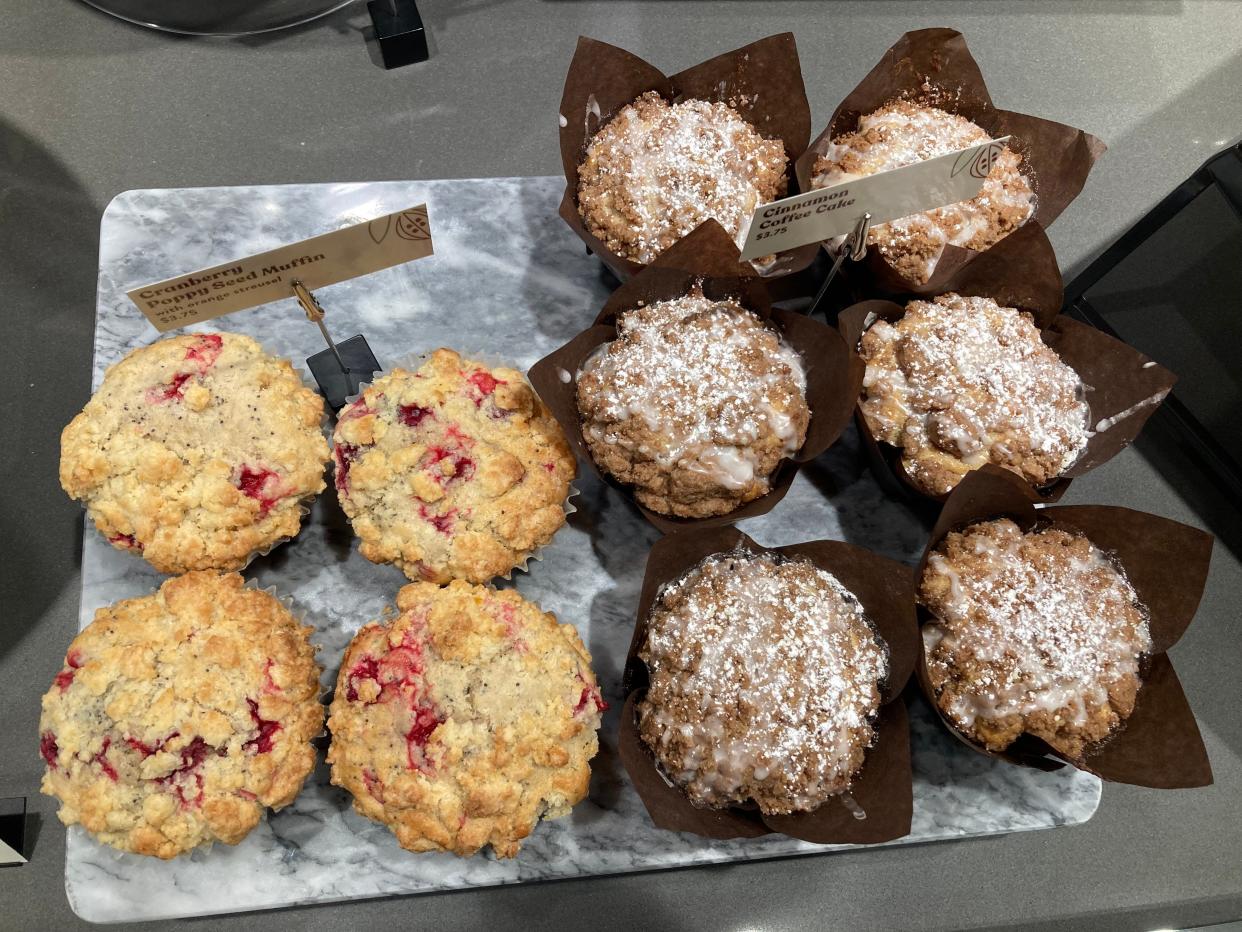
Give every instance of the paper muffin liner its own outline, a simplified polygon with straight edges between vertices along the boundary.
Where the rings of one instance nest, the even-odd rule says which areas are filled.
[[[369,380],[360,383],[357,392],[347,396],[341,411],[358,400],[366,389],[380,379],[389,375],[398,368],[413,372],[429,359],[435,349],[419,351],[411,351],[402,355],[391,365],[375,372]],[[566,520],[546,543],[528,553],[521,561],[503,574],[495,575],[492,579],[512,580],[514,571],[529,572],[529,564],[532,560],[538,562],[543,560],[543,552],[553,541],[557,533],[568,524],[568,518],[578,510],[571,500],[581,493],[575,483],[577,477],[575,473],[561,506]],[[489,369],[506,368],[522,373],[512,362],[493,352],[475,348],[471,343],[463,347],[448,347],[465,359],[479,364]],[[329,427],[328,436],[332,469],[328,484],[335,496],[335,461],[334,424]],[[527,383],[546,405],[546,401],[528,378]],[[352,533],[353,521],[346,516]],[[482,585],[491,584],[489,580]]]
[[[1113,458],[1136,439],[1149,417],[1157,410],[1177,380],[1176,375],[1131,346],[1091,326],[1059,313],[1062,304],[1061,279],[1054,266],[1031,264],[1006,267],[995,259],[1004,256],[1004,246],[1023,231],[1019,231],[987,252],[964,270],[966,280],[958,294],[989,298],[1002,305],[1030,312],[1043,340],[1074,371],[1087,389],[1085,399],[1089,407],[1089,440],[1082,454],[1056,480],[1044,487],[1027,486],[1034,502],[1050,503],[1059,500],[1073,480]],[[949,495],[932,496],[918,488],[905,471],[899,447],[878,440],[863,417],[861,393],[855,411],[855,420],[877,480],[891,493],[914,502],[943,503]],[[895,322],[905,314],[905,301],[919,299],[919,295],[907,294],[897,303],[887,300],[868,300],[852,305],[837,316],[838,329],[849,346],[856,351],[863,333],[877,318]]]
[[[588,145],[597,131],[624,107],[651,90],[671,103],[691,99],[727,103],[763,137],[782,140],[789,162],[787,173],[790,194],[796,193],[795,161],[805,152],[810,135],[810,111],[793,34],[787,32],[764,38],[669,76],[630,52],[591,38],[580,37],[566,77],[560,108],[560,151],[567,186],[558,213],[588,247],[623,282],[646,266],[616,254],[587,230],[577,209],[578,171]],[[819,246],[812,244],[778,253],[775,262],[756,270],[766,277],[776,278],[804,270],[814,259]]]
[[[312,635],[318,633],[324,627],[307,620],[311,611],[300,604],[293,595],[281,592],[274,584],[263,586],[253,577],[244,577],[243,588],[250,589],[268,594],[284,607],[301,627],[311,627]],[[319,691],[315,701],[321,705],[326,706],[331,695],[331,689],[324,686],[322,680],[327,668],[322,662],[321,657],[323,650],[322,646],[311,639],[310,643],[313,649],[316,663],[320,666]],[[323,727],[311,742],[318,752],[327,748],[326,711]],[[308,773],[307,780],[312,777]]]
[[[1024,733],[1004,752],[992,752],[965,736],[941,713],[934,694],[920,637],[915,675],[926,698],[946,728],[967,745],[985,755],[1043,770],[1055,770],[1067,764],[1114,782],[1161,788],[1188,788],[1212,784],[1212,770],[1195,718],[1166,652],[1181,638],[1195,615],[1206,581],[1214,538],[1207,532],[1155,515],[1112,506],[1059,506],[1035,508],[1023,483],[1006,471],[989,465],[967,476],[947,501],[916,570],[915,585],[922,577],[929,555],[951,530],[1001,517],[1010,518],[1024,530],[1047,524],[1083,533],[1098,548],[1113,557],[1148,610],[1152,649],[1143,664],[1142,679],[1133,713],[1113,735],[1076,762],[1032,734]],[[919,607],[919,628],[935,619],[926,608]]]
[[[800,314],[773,306],[765,285],[754,273],[744,274],[738,265],[739,249],[722,227],[710,220],[662,254],[657,260],[614,292],[597,317],[595,324],[535,364],[529,371],[530,381],[562,426],[573,449],[600,478],[628,497],[650,522],[665,534],[689,528],[720,526],[769,512],[785,496],[799,468],[832,446],[846,428],[861,389],[864,367],[861,360],[834,329]],[[645,304],[684,296],[699,282],[709,297],[731,296],[775,328],[802,359],[807,379],[806,396],[811,416],[803,446],[780,463],[770,478],[768,493],[726,514],[702,518],[682,518],[656,513],[638,503],[631,487],[620,483],[597,467],[583,437],[576,397],[576,374],[587,357],[599,346],[616,338],[615,320],[622,312]]]
[[[1021,229],[1030,229],[1023,241],[1027,249],[1042,257],[1052,256],[1052,248],[1043,232],[1080,192],[1093,165],[1107,148],[1101,140],[1081,130],[1034,116],[996,108],[962,34],[946,27],[906,32],[883,56],[879,62],[835,110],[827,126],[798,159],[796,170],[801,191],[810,190],[813,164],[826,151],[832,139],[857,130],[859,119],[897,98],[931,105],[969,119],[995,138],[1011,135],[1008,146],[1023,157],[1023,171],[1036,195],[1036,210]],[[929,281],[920,285],[903,278],[876,249],[869,249],[865,261],[846,267],[843,274],[875,291],[932,295],[960,289],[962,277],[971,265],[999,245],[980,252],[947,244]]]
[[[665,830],[689,832],[711,838],[754,837],[774,832],[820,844],[867,844],[893,840],[909,833],[912,813],[912,779],[907,712],[901,694],[918,659],[920,648],[913,606],[913,581],[909,567],[845,542],[824,540],[767,548],[732,527],[690,531],[657,541],[649,554],[622,683],[625,701],[619,720],[618,755],[655,825]],[[876,737],[848,791],[832,797],[812,811],[782,816],[764,816],[755,805],[717,809],[697,808],[683,792],[666,780],[638,733],[634,707],[649,684],[648,670],[638,654],[646,639],[648,617],[662,590],[712,555],[740,550],[756,555],[771,554],[807,561],[836,577],[861,603],[868,619],[889,650],[889,673],[882,686],[882,704],[875,723]],[[866,818],[854,814],[860,808]]]

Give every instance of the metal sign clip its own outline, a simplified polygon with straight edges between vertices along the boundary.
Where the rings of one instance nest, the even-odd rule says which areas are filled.
[[[814,316],[827,293],[828,289],[847,257],[854,261],[861,261],[867,255],[867,239],[871,226],[872,213],[866,212],[857,222],[853,231],[849,234],[837,253],[834,263],[816,295],[808,311],[808,316]]]
[[[362,382],[369,380],[381,367],[363,335],[357,334],[338,344],[332,338],[324,322],[325,310],[311,291],[298,279],[291,282],[294,294],[309,320],[316,323],[329,349],[306,358],[306,362],[322,393],[334,410],[339,410],[345,403],[347,397],[358,392]]]

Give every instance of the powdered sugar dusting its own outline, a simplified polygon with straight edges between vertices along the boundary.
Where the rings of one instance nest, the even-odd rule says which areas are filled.
[[[1082,398],[1085,389],[1076,373],[1044,344],[1029,315],[986,298],[946,294],[929,301],[911,301],[896,325],[879,319],[865,332],[860,346],[865,363],[863,412],[876,438],[903,448],[903,465],[914,480],[932,494],[948,493],[969,470],[991,463],[1013,470],[1037,486],[1053,480],[1079,458],[1088,441],[1089,408]]]
[[[765,813],[807,811],[847,789],[874,737],[872,720],[880,705],[879,685],[888,672],[887,651],[871,629],[859,602],[833,575],[804,561],[785,561],[740,551],[711,557],[664,590],[649,622],[648,639],[640,654],[651,672],[651,687],[639,706],[640,732],[664,770],[697,805],[720,807],[754,799]]]
[[[928,560],[920,596],[940,621],[923,628],[929,668],[943,710],[960,728],[977,731],[992,746],[1005,746],[1025,728],[1059,745],[1074,748],[1104,737],[1132,708],[1141,655],[1151,647],[1146,613],[1126,577],[1082,534],[1049,527],[1024,534],[1013,521],[1004,519],[977,524],[947,537]]]
[[[1006,146],[977,195],[970,200],[902,218],[872,228],[868,238],[905,278],[921,283],[930,279],[946,244],[977,250],[986,249],[1024,223],[1035,211],[1035,195],[1020,171],[1021,157]],[[813,166],[813,187],[824,187],[923,161],[976,145],[991,138],[981,127],[956,114],[906,101],[894,101],[860,119],[857,131],[834,139]]]
[[[579,209],[590,233],[604,240],[612,250],[635,261],[647,263],[710,217],[720,223],[741,246],[745,240],[754,207],[784,195],[787,159],[782,141],[763,138],[726,103],[688,100],[670,104],[653,91],[620,110],[591,140],[579,172]]]
[[[579,405],[592,413],[583,430],[589,442],[621,446],[665,469],[677,468],[703,474],[726,489],[739,490],[757,481],[763,483],[776,460],[797,450],[805,439],[806,419],[806,375],[798,355],[755,315],[732,300],[712,301],[697,287],[685,296],[628,311],[617,320],[618,339],[602,346],[587,359],[579,376]],[[775,445],[777,456],[761,464],[758,447]],[[636,431],[626,428],[636,418],[644,429]]]

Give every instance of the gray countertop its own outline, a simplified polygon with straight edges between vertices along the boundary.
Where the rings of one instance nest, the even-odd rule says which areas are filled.
[[[58,432],[87,399],[99,216],[111,197],[126,189],[230,184],[551,174],[558,172],[555,120],[562,76],[580,32],[626,47],[671,71],[774,31],[796,33],[817,127],[888,45],[907,29],[948,24],[965,32],[998,104],[1084,127],[1112,146],[1083,193],[1050,232],[1068,277],[1212,153],[1242,133],[1242,4],[1140,0],[969,2],[606,3],[422,0],[434,56],[423,65],[385,73],[364,44],[365,11],[355,8],[308,28],[252,40],[191,40],[164,36],[116,22],[72,0],[0,0],[0,285],[8,360],[0,403],[11,433],[3,461],[0,668],[6,701],[0,795],[27,795],[41,822],[31,864],[0,872],[0,929],[76,928],[63,891],[64,836],[51,800],[36,794],[42,765],[34,749],[39,702],[76,627],[81,511],[57,485]],[[1203,731],[1217,776],[1213,788],[1166,792],[1107,785],[1099,813],[1085,826],[984,840],[293,910],[211,921],[222,928],[329,929],[403,925],[577,928],[618,925],[704,929],[1050,927],[1074,918],[1096,929],[1202,924],[1242,916],[1242,760],[1242,689],[1232,626],[1242,589],[1242,567],[1227,540],[1238,540],[1239,517],[1192,469],[1172,442],[1150,431],[1138,446],[1076,483],[1065,501],[1129,505],[1215,530],[1220,536],[1198,620],[1172,654]]]

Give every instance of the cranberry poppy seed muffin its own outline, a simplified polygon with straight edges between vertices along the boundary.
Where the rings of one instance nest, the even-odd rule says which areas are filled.
[[[455,578],[481,583],[521,565],[565,523],[564,505],[577,466],[560,427],[520,373],[508,368],[491,369],[447,349],[439,349],[416,371],[397,369],[378,379],[340,413],[334,436],[335,480],[340,502],[361,542],[361,554],[376,563],[393,562],[410,578],[443,583]]]
[[[724,103],[690,99],[670,104],[653,90],[623,108],[591,138],[578,174],[578,209],[588,231],[619,256],[645,264],[710,218],[716,220],[741,246],[747,234],[750,216],[757,206],[784,196],[788,158],[781,140],[763,138],[733,108]]]
[[[906,280],[919,285],[931,279],[946,244],[978,251],[995,244],[1026,222],[1035,212],[1035,195],[1023,172],[1022,156],[1005,146],[977,195],[969,200],[905,217],[872,227],[867,239]],[[821,188],[948,154],[986,141],[991,137],[981,127],[961,116],[906,100],[896,100],[860,118],[857,131],[833,139],[824,155],[818,158],[813,167],[812,187]]]
[[[586,795],[604,703],[590,667],[590,657],[572,625],[563,625],[512,590],[499,591],[457,580],[444,587],[424,582],[405,586],[397,596],[399,614],[385,624],[369,623],[357,633],[342,662],[329,724],[333,739],[328,758],[332,782],[349,790],[358,813],[389,826],[403,848],[413,851],[446,851],[468,857],[490,843],[497,857],[513,857],[541,818],[560,818]]]
[[[578,374],[576,395],[585,441],[595,464],[619,482],[633,486],[638,502],[660,514],[694,518],[725,514],[769,492],[771,477],[782,460],[802,447],[810,419],[804,370],[797,353],[757,316],[732,299],[711,300],[696,288],[691,294],[627,311],[617,318],[617,338],[596,351]]]
[[[948,535],[930,555],[920,586],[920,600],[937,619],[923,628],[928,672],[938,707],[963,734],[993,751],[1002,751],[1025,732],[1041,738],[1072,760],[1079,760],[1095,745],[1112,735],[1133,711],[1139,686],[1142,656],[1151,649],[1147,612],[1123,573],[1080,532],[1052,527],[1023,532],[1012,520],[1001,519],[975,524]]]
[[[323,709],[319,702],[319,670],[306,628],[270,593],[243,587],[241,576],[203,571],[168,580],[155,593],[98,610],[92,623],[73,640],[62,668],[42,701],[39,748],[46,765],[41,790],[60,800],[59,819],[67,825],[80,824],[99,840],[120,850],[167,859],[215,841],[236,845],[259,822],[267,808],[278,809],[292,802],[315,765],[315,751],[309,741],[322,731]]]
[[[328,448],[321,429],[324,412],[322,398],[303,384],[288,361],[267,355],[256,341],[241,334],[207,333],[171,337],[134,351],[108,370],[99,389],[61,434],[60,481],[68,495],[83,502],[98,530],[117,548],[138,552],[160,572],[179,573],[200,569],[235,570],[243,567],[253,555],[299,533],[305,502],[323,490]]]
[[[649,668],[650,686],[638,705],[639,733],[662,771],[699,807],[722,808],[753,800],[765,815],[808,811],[848,789],[876,735],[873,723],[881,702],[881,685],[888,672],[888,651],[870,625],[859,602],[834,576],[810,563],[741,552],[712,556],[663,591],[648,620],[648,635],[639,655]]]

